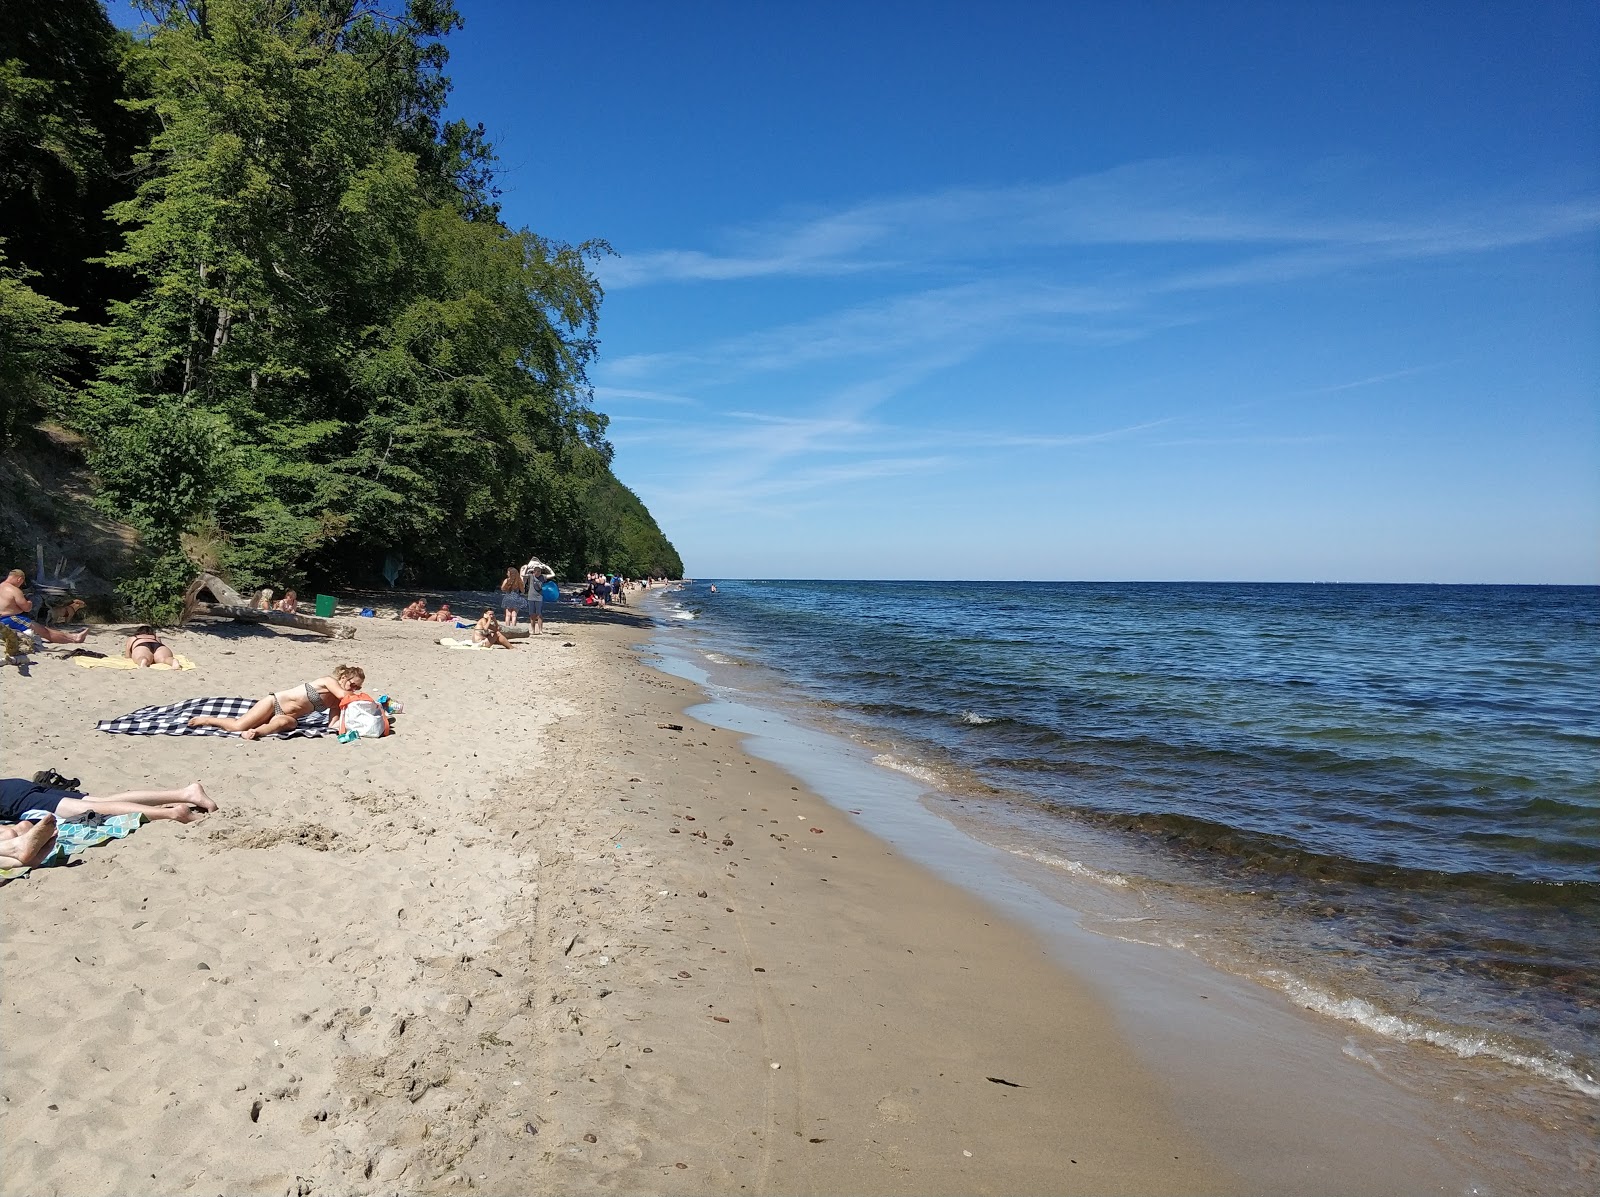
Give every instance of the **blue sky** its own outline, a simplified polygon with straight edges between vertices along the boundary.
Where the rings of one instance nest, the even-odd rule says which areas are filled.
[[[454,112],[486,124],[500,151],[506,219],[563,240],[610,240],[595,405],[610,416],[618,476],[641,495],[695,576],[1600,582],[1600,6],[1576,4],[1298,3],[545,3],[457,0],[468,26],[451,39]]]

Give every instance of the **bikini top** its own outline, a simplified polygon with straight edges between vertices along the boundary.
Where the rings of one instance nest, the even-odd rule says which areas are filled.
[[[313,713],[326,709],[330,705],[323,701],[321,690],[312,682],[305,682],[304,687],[306,696],[311,705]]]

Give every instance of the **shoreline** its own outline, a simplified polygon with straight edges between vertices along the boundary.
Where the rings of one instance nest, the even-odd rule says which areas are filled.
[[[662,1191],[1049,1192],[1063,1183],[1099,1192],[1226,1192],[1238,1188],[1231,1170],[1179,1127],[1099,999],[1055,966],[1027,933],[896,854],[721,732],[679,713],[702,695],[638,661],[646,618],[614,609],[596,620],[566,611],[548,635],[510,653],[452,653],[432,644],[434,628],[363,619],[354,642],[224,624],[173,631],[169,640],[198,667],[186,673],[84,669],[48,655],[27,679],[4,677],[7,773],[71,764],[90,792],[203,777],[223,811],[191,825],[159,825],[3,887],[6,1069],[0,1092],[7,1193]],[[407,708],[393,739],[360,743],[106,736],[92,722],[150,702],[209,693],[255,693],[336,659],[354,659]],[[72,1034],[33,1034],[45,1010]]]

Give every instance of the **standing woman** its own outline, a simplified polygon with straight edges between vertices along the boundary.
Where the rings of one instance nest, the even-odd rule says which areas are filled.
[[[524,591],[522,576],[518,568],[513,566],[507,568],[506,575],[499,588],[504,596],[503,602],[505,618],[504,622],[508,626],[515,626],[517,622],[517,609],[524,604],[519,600]]]

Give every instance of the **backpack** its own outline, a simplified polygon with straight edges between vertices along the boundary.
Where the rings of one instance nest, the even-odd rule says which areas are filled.
[[[363,738],[378,738],[389,735],[391,730],[388,715],[381,703],[363,690],[346,695],[341,701],[335,726],[337,733],[343,735],[352,732]]]

